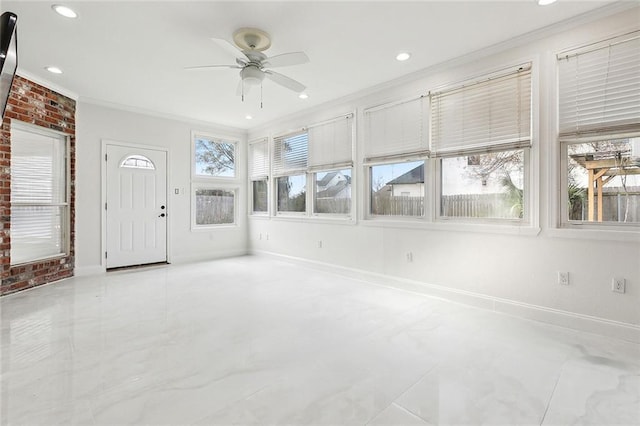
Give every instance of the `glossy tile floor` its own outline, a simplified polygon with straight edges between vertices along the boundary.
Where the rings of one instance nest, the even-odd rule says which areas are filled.
[[[244,257],[195,264],[157,267],[71,279],[1,299],[1,424],[23,424],[161,424],[416,425],[439,424],[563,425],[576,424],[640,424],[640,346],[520,319],[379,286],[308,267],[264,257]]]

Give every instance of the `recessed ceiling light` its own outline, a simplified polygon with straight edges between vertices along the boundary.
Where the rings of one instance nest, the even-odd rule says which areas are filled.
[[[404,61],[408,60],[411,56],[411,54],[407,52],[401,52],[396,56],[396,60],[400,61]]]
[[[52,8],[55,12],[62,16],[69,18],[75,18],[78,16],[76,12],[70,8],[66,6],[62,5],[53,5]]]
[[[555,2],[557,0],[538,0],[538,5],[542,6],[549,5]]]
[[[307,99],[309,97],[307,93],[303,92],[301,93],[300,93],[298,97],[301,99]]]
[[[45,68],[48,71],[54,74],[62,74],[62,70],[60,68],[53,66],[49,66]]]
[[[251,115],[247,115],[244,117],[248,120],[251,120],[253,117]]]

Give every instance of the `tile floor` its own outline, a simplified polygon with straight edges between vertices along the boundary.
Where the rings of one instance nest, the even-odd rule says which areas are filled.
[[[280,260],[263,257],[244,257],[186,265],[175,265],[111,273],[101,276],[75,278],[0,299],[1,317],[1,424],[92,425],[149,424],[211,425],[244,424],[388,425],[473,424],[501,425],[640,424],[640,346],[611,339],[511,317],[383,287]]]

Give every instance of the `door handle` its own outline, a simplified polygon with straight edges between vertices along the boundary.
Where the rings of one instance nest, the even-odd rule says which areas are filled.
[[[158,217],[164,217],[167,215],[165,213],[161,213]]]

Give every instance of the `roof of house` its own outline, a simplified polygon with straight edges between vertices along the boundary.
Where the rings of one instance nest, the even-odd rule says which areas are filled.
[[[420,183],[424,183],[424,164],[421,164],[413,169],[398,177],[388,182],[387,181],[387,185],[410,184]]]
[[[322,191],[320,191],[316,194],[317,198],[332,198],[334,197],[347,188],[350,184],[350,180],[349,179],[341,181],[334,185]]]

